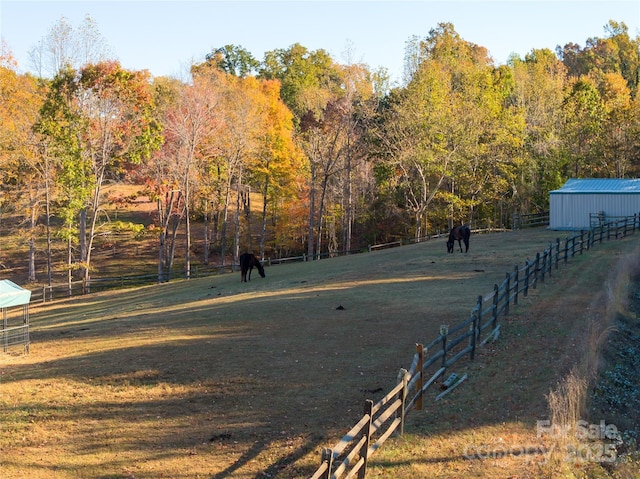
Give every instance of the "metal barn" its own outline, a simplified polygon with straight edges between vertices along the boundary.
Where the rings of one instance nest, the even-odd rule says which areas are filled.
[[[550,229],[589,229],[592,224],[592,218],[597,217],[603,219],[615,217],[625,217],[640,213],[640,179],[569,179],[562,188],[550,192]]]

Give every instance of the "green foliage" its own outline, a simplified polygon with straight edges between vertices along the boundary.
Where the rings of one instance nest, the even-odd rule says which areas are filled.
[[[113,231],[118,232],[129,232],[133,233],[135,238],[141,238],[145,231],[145,225],[131,222],[116,221],[110,224]]]
[[[266,53],[264,61],[259,71],[259,77],[266,79],[277,79],[282,83],[281,94],[283,100],[298,120],[309,111],[317,112],[324,108],[329,98],[329,92],[338,92],[342,83],[340,73],[329,54],[323,50],[318,50],[311,52],[305,47],[299,44],[295,44],[287,49],[277,49]]]
[[[228,74],[244,78],[253,72],[256,71],[260,64],[247,50],[240,46],[231,45],[227,45],[216,49],[206,55],[206,62],[212,65]]]

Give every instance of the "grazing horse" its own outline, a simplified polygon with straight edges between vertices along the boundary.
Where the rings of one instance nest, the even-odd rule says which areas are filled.
[[[466,225],[461,225],[463,226],[458,226],[451,229],[447,243],[447,247],[448,253],[453,253],[455,240],[457,240],[460,248],[460,252],[462,252],[461,240],[462,242],[463,240],[466,248],[465,253],[468,252],[469,246],[469,240],[471,232],[469,227]]]
[[[241,272],[241,282],[245,282],[250,281],[251,272],[254,266],[258,269],[260,276],[264,278],[265,276],[264,268],[259,261],[253,254],[249,253],[244,253],[239,257]]]

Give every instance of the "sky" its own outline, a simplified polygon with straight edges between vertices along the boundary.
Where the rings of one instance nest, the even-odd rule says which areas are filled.
[[[555,51],[556,46],[574,43],[584,47],[588,37],[606,37],[605,26],[611,20],[626,23],[631,37],[640,36],[640,0],[493,0],[394,0],[322,0],[249,1],[193,0],[181,1],[157,0],[63,1],[0,0],[0,35],[17,60],[19,72],[30,71],[28,51],[46,36],[62,17],[78,29],[87,15],[93,19],[113,54],[126,69],[149,70],[152,75],[185,78],[190,64],[204,61],[206,53],[226,45],[237,45],[247,50],[260,62],[267,51],[287,48],[298,42],[309,50],[325,49],[338,63],[366,63],[371,69],[387,68],[394,83],[401,80],[406,42],[413,37],[425,38],[440,22],[452,23],[456,32],[465,40],[487,48],[496,64],[504,64],[512,53],[523,57],[534,49],[547,48]]]

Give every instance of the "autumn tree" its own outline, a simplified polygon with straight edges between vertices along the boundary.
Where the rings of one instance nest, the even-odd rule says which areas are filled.
[[[569,84],[562,109],[563,119],[563,133],[564,177],[584,177],[597,176],[596,169],[598,150],[598,139],[602,131],[605,114],[604,105],[602,99],[595,83],[591,78],[585,76],[575,79]]]
[[[310,111],[317,112],[324,107],[331,97],[339,92],[341,84],[340,72],[330,55],[323,49],[311,51],[299,44],[295,44],[286,49],[277,49],[266,53],[259,71],[259,77],[266,79],[278,79],[281,83],[281,96],[284,102],[294,114],[294,119],[298,121]]]
[[[596,162],[599,174],[604,177],[623,178],[630,172],[633,160],[639,152],[640,138],[638,134],[638,127],[640,123],[640,111],[634,102],[626,80],[619,73],[607,73],[601,78],[598,87],[603,103],[604,116],[598,149],[599,153]]]
[[[49,284],[51,280],[51,257],[49,219],[52,173],[49,159],[38,136],[33,130],[33,126],[37,119],[39,109],[43,101],[44,85],[30,75],[18,75],[14,69],[16,65],[9,52],[2,57],[0,69],[0,183],[5,196],[4,201],[0,201],[0,210],[9,209],[23,219],[18,227],[26,231],[21,236],[27,240],[29,246],[27,282],[36,282],[36,242],[44,235],[47,239],[47,267]],[[45,225],[41,225],[39,219],[42,215],[46,217]]]
[[[345,106],[346,150],[342,179],[342,203],[341,208],[342,248],[348,253],[352,248],[353,227],[358,213],[357,208],[363,204],[356,201],[363,196],[360,194],[368,188],[367,179],[370,165],[366,160],[366,147],[364,143],[364,130],[367,120],[373,115],[373,111],[381,97],[381,89],[387,89],[381,82],[384,72],[370,72],[366,65],[351,62],[352,51],[347,50],[347,63],[342,66]]]
[[[559,188],[564,181],[562,167],[561,154],[564,143],[562,127],[562,107],[564,99],[564,91],[568,80],[566,66],[548,49],[533,50],[522,59],[518,57],[512,57],[508,63],[513,74],[514,88],[511,100],[518,114],[523,121],[524,133],[522,148],[516,152],[516,157],[520,159],[521,165],[514,180],[513,189],[516,202],[513,210],[525,212],[542,211],[548,209],[548,191]]]
[[[297,199],[296,179],[305,168],[302,153],[294,140],[293,115],[280,98],[280,83],[276,80],[263,80],[256,85],[260,91],[256,92],[259,96],[262,106],[260,110],[263,116],[262,130],[258,132],[256,154],[251,162],[248,177],[250,184],[254,184],[262,197],[262,209],[260,233],[260,257],[265,258],[265,243],[267,232],[268,209],[271,207],[274,228],[283,220],[281,216],[281,208],[291,206],[291,201]],[[251,249],[251,232],[249,229],[247,241],[249,249]]]
[[[402,194],[404,203],[414,216],[413,233],[418,238],[428,233],[430,224],[443,229],[455,223],[470,221],[479,205],[491,207],[495,201],[508,195],[511,186],[500,179],[509,167],[510,152],[518,142],[517,127],[507,102],[509,96],[508,77],[495,70],[485,49],[461,39],[451,24],[441,24],[416,46],[415,69],[406,88],[395,99],[386,110],[382,123],[384,152],[384,161],[392,161],[393,167],[388,172],[396,175],[397,191]]]
[[[220,126],[220,92],[204,77],[195,77],[192,83],[180,85],[170,106],[164,111],[163,122],[165,129],[165,141],[162,148],[149,163],[152,171],[157,171],[154,187],[158,198],[161,227],[159,249],[159,281],[168,281],[175,256],[176,238],[179,224],[184,220],[186,233],[185,256],[185,275],[189,278],[191,267],[191,219],[194,196],[208,184],[207,174],[207,163],[215,160],[218,151],[212,144]]]
[[[322,248],[321,235],[325,210],[325,201],[330,179],[339,172],[344,151],[345,138],[344,103],[340,101],[344,96],[343,76],[339,67],[323,49],[311,52],[300,44],[296,44],[285,50],[276,50],[266,53],[260,76],[267,79],[277,79],[282,83],[281,96],[294,115],[294,121],[299,130],[299,142],[309,161],[308,196],[308,219],[307,252],[310,258],[315,258]]]
[[[610,20],[604,28],[606,34],[606,38],[592,37],[587,40],[584,48],[573,42],[557,48],[557,54],[567,68],[570,76],[577,78],[596,71],[604,73],[616,73],[622,76],[627,83],[628,88],[632,91],[636,90],[640,81],[640,35],[634,39],[629,36],[628,27],[624,22],[618,22]]]
[[[102,186],[107,179],[118,179],[130,168],[151,155],[161,143],[160,126],[153,118],[153,99],[150,91],[148,72],[135,72],[122,69],[118,62],[105,62],[94,65],[90,64],[78,71],[68,68],[61,70],[54,78],[41,111],[38,131],[47,137],[52,152],[59,162],[59,185],[65,196],[65,224],[70,232],[78,224],[79,264],[87,288],[90,277],[91,253],[103,201]]]

